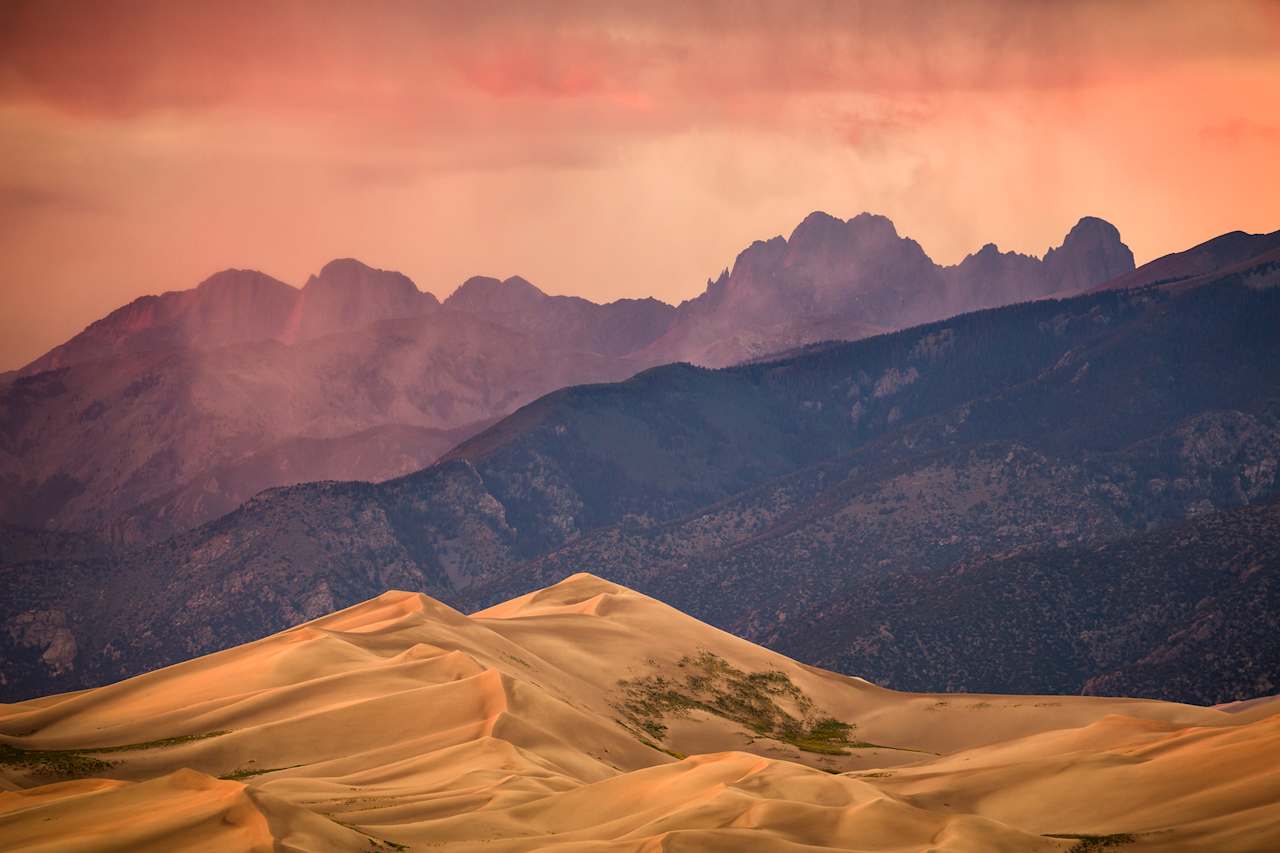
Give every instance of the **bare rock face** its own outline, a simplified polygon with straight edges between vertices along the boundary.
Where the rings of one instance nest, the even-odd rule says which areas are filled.
[[[823,212],[813,212],[787,237],[754,242],[702,295],[681,305],[670,331],[644,351],[655,361],[685,360],[710,366],[721,366],[821,340],[854,339],[935,320],[962,312],[1037,299],[1094,286],[1133,269],[1133,257],[1112,224],[1087,216],[1072,229],[1061,247],[1049,250],[1044,259],[1003,251],[990,243],[952,268],[936,265],[915,241],[900,235],[888,217],[865,213],[844,221]]]
[[[548,295],[522,277],[515,276],[504,279],[476,276],[465,281],[444,303],[446,310],[478,317],[524,333],[556,340],[560,345],[613,356],[626,356],[656,339],[668,329],[675,317],[676,309],[655,299],[624,299],[601,305],[579,297]]]
[[[1001,252],[995,244],[989,243],[954,267],[948,269],[949,293],[952,306],[959,310],[972,310],[1031,300],[1049,295],[1055,289],[1044,273],[1044,264],[1035,257],[1012,252]]]
[[[1048,280],[1054,288],[1053,292],[1075,293],[1079,292],[1133,271],[1135,267],[1132,251],[1121,241],[1117,228],[1106,221],[1095,217],[1083,217],[1071,230],[1060,247],[1048,250],[1043,261]]]
[[[413,281],[401,273],[372,268],[354,259],[338,259],[326,264],[318,274],[311,277],[301,291],[296,326],[288,330],[285,337],[289,340],[304,339],[365,326],[378,321],[416,316],[429,313],[440,306],[434,295],[419,291]]]
[[[12,642],[19,646],[33,647],[40,651],[40,659],[51,675],[55,677],[70,673],[74,670],[78,648],[74,637],[67,625],[65,614],[59,610],[39,610],[21,613],[7,624],[6,628]]]
[[[684,360],[719,367],[763,354],[762,344],[779,350],[822,339],[859,337],[941,316],[945,311],[944,284],[940,271],[915,241],[900,236],[888,218],[865,213],[845,221],[817,211],[804,219],[787,239],[780,237],[754,243],[740,254],[731,269],[709,284],[704,294],[681,305],[673,328],[648,349],[656,361]]]
[[[505,280],[484,276],[475,276],[466,280],[445,302],[450,309],[474,312],[487,312],[504,313],[536,310],[555,298],[546,294],[522,277],[514,276]]]
[[[343,258],[330,262],[300,290],[255,271],[223,270],[190,290],[143,297],[107,316],[0,385],[0,519],[31,528],[94,530],[118,543],[150,542],[224,514],[265,488],[323,479],[381,480],[417,471],[486,424],[546,392],[575,383],[622,379],[644,366],[625,356],[664,331],[675,309],[655,300],[628,300],[601,306],[578,298],[548,296],[523,279],[475,279],[459,290],[448,311],[403,275]]]
[[[384,479],[417,470],[482,426],[543,394],[569,384],[616,380],[672,360],[722,367],[820,341],[857,339],[978,308],[1034,299],[1132,268],[1132,259],[1112,225],[1085,218],[1044,261],[987,247],[955,267],[939,267],[886,217],[865,213],[846,220],[815,211],[785,237],[755,242],[700,296],[676,308],[653,299],[621,300],[602,305],[576,297],[549,295],[523,278],[470,278],[442,304],[405,276],[346,258],[330,262],[298,289],[258,272],[226,269],[191,290],[141,298],[107,316],[0,385],[0,519],[33,527],[104,530],[123,542],[150,541],[228,512],[260,489],[317,479]]]
[[[1043,259],[1012,252],[1002,252],[993,244],[986,245],[957,265],[946,270],[951,310],[956,313],[1056,296],[1070,295],[1134,271],[1133,254],[1120,239],[1119,231],[1107,221],[1093,217],[1084,217],[1074,226],[1059,247],[1048,249]]]
[[[19,371],[28,376],[55,369],[140,352],[193,348],[206,349],[282,336],[294,311],[298,294],[297,289],[257,271],[230,269],[215,274],[193,289],[140,297],[90,325],[82,332]]]
[[[130,354],[179,350],[210,350],[232,345],[271,340],[289,343],[362,327],[378,321],[424,315],[440,307],[434,295],[419,291],[412,281],[400,273],[374,269],[352,259],[339,259],[329,263],[300,290],[257,271],[230,269],[212,275],[193,289],[141,297],[93,324],[83,332],[21,370],[24,375]]]

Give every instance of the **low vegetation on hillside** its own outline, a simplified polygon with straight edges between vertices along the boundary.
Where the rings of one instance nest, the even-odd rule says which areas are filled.
[[[706,650],[681,658],[677,665],[683,671],[680,680],[656,674],[617,682],[623,698],[614,705],[628,729],[660,740],[668,734],[666,720],[700,711],[740,724],[755,737],[777,740],[807,752],[831,755],[845,755],[848,749],[877,746],[853,738],[854,726],[821,713],[810,699],[782,671],[744,672],[718,656]]]
[[[170,747],[227,734],[226,730],[207,733],[179,736],[117,746],[46,750],[21,748],[10,744],[0,744],[0,766],[19,768],[39,777],[77,778],[101,774],[119,764],[119,760],[108,760],[95,757],[99,755]]]

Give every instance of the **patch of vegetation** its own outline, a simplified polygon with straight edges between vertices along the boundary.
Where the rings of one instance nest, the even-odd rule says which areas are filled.
[[[1062,833],[1064,834],[1045,834],[1045,837],[1074,840],[1078,841],[1067,853],[1089,853],[1136,842],[1136,837],[1129,833],[1121,833],[1101,835]]]
[[[76,749],[67,751],[83,754],[92,754],[113,753],[129,751],[165,748],[216,737],[229,734],[229,730],[218,730],[205,733],[179,736],[117,746]]]
[[[269,768],[240,768],[228,774],[217,777],[222,780],[241,781],[245,779],[289,769],[293,769],[302,766],[302,764],[297,764],[288,766]]]
[[[517,655],[507,652],[503,652],[503,656],[509,660],[526,668],[532,668],[532,665],[525,659]]]
[[[94,775],[109,769],[117,763],[87,756],[80,752],[59,750],[28,750],[6,744],[0,744],[0,765],[20,768],[42,776],[55,776],[67,778],[75,778]]]
[[[0,765],[23,768],[35,774],[68,778],[78,778],[103,772],[120,763],[91,757],[100,754],[112,754],[131,751],[164,748],[223,735],[229,733],[225,730],[199,734],[181,736],[116,746],[50,750],[36,749],[26,749],[8,744],[0,744]]]
[[[823,718],[813,723],[806,732],[803,724],[795,726],[786,725],[777,733],[778,738],[795,746],[800,750],[814,753],[832,755],[847,755],[847,748],[865,748],[873,745],[852,739],[853,726],[831,718]]]
[[[684,753],[668,749],[641,736],[637,736],[637,739],[644,745],[657,751],[662,752],[678,760],[682,760],[688,756]],[[624,728],[630,728],[624,725]],[[632,731],[633,735],[636,732]]]
[[[330,817],[335,823],[361,835],[367,838],[370,843],[370,849],[374,850],[389,849],[399,851],[410,850],[408,845],[372,836],[355,826]]]
[[[667,733],[666,719],[685,717],[693,710],[698,710],[738,723],[758,737],[780,741],[807,752],[829,755],[847,755],[849,749],[878,746],[853,738],[855,726],[819,713],[811,700],[781,671],[744,672],[708,650],[694,656],[685,656],[676,665],[685,672],[682,680],[673,680],[661,675],[619,680],[618,685],[624,697],[613,705],[625,720],[619,721],[643,742],[676,756],[648,739],[661,740]]]

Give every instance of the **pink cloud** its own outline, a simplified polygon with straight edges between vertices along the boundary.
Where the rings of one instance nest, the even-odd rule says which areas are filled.
[[[1208,141],[1234,145],[1249,141],[1258,141],[1270,144],[1280,142],[1280,124],[1261,122],[1249,117],[1240,117],[1204,127],[1201,132],[1202,137]]]
[[[638,131],[742,115],[744,100],[766,114],[778,100],[812,93],[890,95],[1014,87],[1053,88],[1148,74],[1151,65],[1264,52],[1276,48],[1274,13],[1264,3],[1231,3],[1236,15],[1191,4],[1162,4],[1158,15],[1144,4],[994,2],[982,4],[747,3],[659,4],[338,3],[325,0],[195,4],[142,0],[121,4],[20,0],[5,5],[0,30],[0,101],[43,103],[67,113],[121,120],[152,112],[197,112],[225,109],[317,120],[343,110],[375,125],[433,127],[432,111],[488,114],[481,100],[581,103],[583,118],[608,122],[616,110],[620,124]],[[516,110],[512,120],[536,122],[536,109]]]
[[[353,255],[406,272],[442,294],[473,272],[523,273],[549,289],[600,298],[653,294],[675,301],[688,297],[750,240],[787,230],[814,207],[847,216],[868,208],[884,212],[942,260],[956,260],[985,241],[1040,252],[1084,212],[1112,215],[1137,252],[1148,257],[1235,227],[1275,229],[1280,222],[1273,122],[1256,119],[1280,72],[1280,12],[1267,0],[900,3],[743,0],[645,2],[236,0],[200,3],[165,0],[0,0],[0,263],[0,367],[32,357],[110,308],[143,292],[188,286],[221,266],[254,266],[295,281],[334,255]]]

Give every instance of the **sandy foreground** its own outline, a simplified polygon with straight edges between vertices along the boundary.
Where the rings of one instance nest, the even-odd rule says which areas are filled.
[[[101,688],[0,707],[0,849],[42,851],[246,850],[675,851],[1094,851],[1280,851],[1280,701],[1266,700],[1211,709],[1135,699],[901,693],[808,667],[710,627],[650,598],[583,573],[553,586],[468,617],[420,594],[394,592],[259,641]]]

